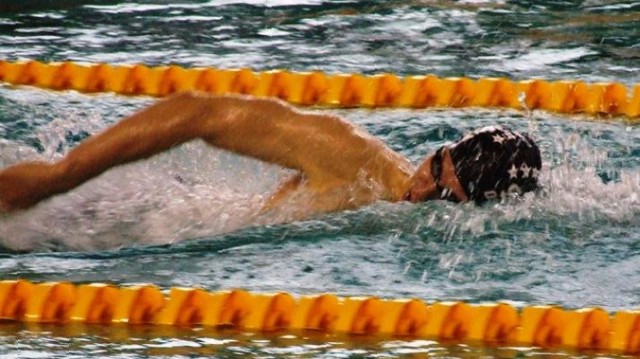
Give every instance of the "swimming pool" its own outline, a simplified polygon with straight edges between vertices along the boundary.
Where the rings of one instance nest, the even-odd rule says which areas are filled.
[[[616,119],[483,109],[415,110],[317,109],[341,115],[380,137],[413,161],[471,129],[497,123],[533,133],[541,145],[544,163],[543,180],[548,193],[518,202],[479,207],[446,203],[402,204],[379,203],[366,208],[285,224],[253,215],[258,199],[287,174],[281,169],[191,143],[155,158],[116,169],[80,188],[23,213],[0,218],[1,279],[25,278],[34,281],[108,282],[118,284],[153,283],[165,289],[174,286],[201,287],[210,290],[242,288],[257,292],[282,290],[296,294],[331,292],[343,295],[376,295],[384,298],[417,297],[427,300],[510,301],[517,306],[554,303],[570,308],[599,306],[611,311],[636,308],[640,198],[640,133],[635,125]],[[173,63],[188,67],[276,69],[374,74],[387,72],[403,76],[430,73],[442,76],[537,78],[619,82],[629,86],[639,83],[638,5],[622,2],[445,2],[393,1],[295,1],[125,2],[29,2],[0,9],[0,57],[10,59],[161,65]],[[534,348],[501,348],[389,338],[318,337],[283,333],[273,337],[255,333],[209,332],[203,329],[134,329],[124,333],[110,327],[65,327],[12,324],[3,326],[1,353],[6,356],[111,357],[177,357],[190,355],[328,357],[398,356],[414,353],[441,357],[544,356],[547,351]],[[31,88],[0,87],[0,166],[20,160],[58,157],[80,140],[150,102],[152,98],[48,91]],[[559,351],[559,355],[589,356],[598,354]]]

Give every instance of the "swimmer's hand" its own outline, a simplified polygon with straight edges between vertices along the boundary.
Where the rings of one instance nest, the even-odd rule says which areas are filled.
[[[55,193],[58,185],[57,166],[44,162],[25,162],[0,170],[0,212],[9,212],[30,207]]]

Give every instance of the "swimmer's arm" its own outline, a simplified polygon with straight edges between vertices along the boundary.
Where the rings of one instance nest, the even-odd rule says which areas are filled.
[[[279,101],[241,97],[213,97],[188,93],[173,96],[124,119],[108,129],[86,140],[68,153],[63,159],[55,163],[29,162],[18,164],[0,171],[0,210],[6,211],[29,207],[50,196],[68,191],[116,166],[146,158],[193,139],[202,138],[214,146],[301,171],[304,176],[318,183],[326,181],[352,169],[348,160],[349,149],[359,148],[363,139],[353,133],[353,128],[345,122],[331,116],[302,113]],[[335,162],[335,155],[340,152],[347,157]],[[356,151],[357,156],[366,157],[365,151]]]
[[[185,96],[177,95],[157,103],[119,122],[102,132],[89,138],[70,151],[65,157],[56,163],[38,162],[24,162],[11,166],[0,171],[0,212],[27,208],[53,195],[68,191],[115,166],[145,158],[197,137],[200,130],[197,126],[199,122],[194,120],[199,118],[198,108],[192,105]]]

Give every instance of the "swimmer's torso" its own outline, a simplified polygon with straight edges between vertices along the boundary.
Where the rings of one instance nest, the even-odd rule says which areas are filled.
[[[292,151],[297,151],[301,154],[298,166],[304,170],[284,181],[265,201],[263,212],[285,207],[287,213],[294,213],[294,217],[302,218],[315,214],[355,208],[380,200],[398,201],[402,197],[413,169],[407,160],[389,148],[377,139],[361,131],[356,127],[333,118],[324,118],[320,121],[339,121],[331,131],[324,131],[325,146],[311,148],[307,145],[304,137],[282,140],[277,145]],[[276,144],[264,142],[264,146]]]
[[[355,126],[337,117],[324,115],[301,113],[280,102],[253,100],[248,107],[243,98],[225,98],[219,114],[211,117],[209,127],[215,127],[214,133],[205,139],[212,145],[297,170],[299,174],[286,181],[265,202],[265,211],[281,205],[298,205],[313,213],[334,211],[366,205],[379,199],[395,201],[401,199],[406,189],[409,177],[414,171],[408,160],[388,147],[381,141]]]

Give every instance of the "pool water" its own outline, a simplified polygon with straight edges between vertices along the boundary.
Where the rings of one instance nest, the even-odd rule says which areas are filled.
[[[543,151],[542,194],[481,206],[436,202],[416,204],[378,203],[364,208],[291,222],[255,215],[260,201],[290,171],[212,149],[199,142],[188,143],[156,157],[114,169],[67,194],[60,195],[29,210],[0,217],[0,279],[24,278],[33,281],[107,282],[116,284],[153,283],[164,289],[174,286],[200,287],[209,290],[241,288],[253,291],[286,291],[296,295],[330,292],[341,296],[362,295],[395,298],[417,297],[426,301],[463,300],[473,303],[506,299],[515,305],[557,304],[570,309],[597,306],[612,312],[639,307],[640,284],[640,129],[625,119],[481,109],[318,109],[314,111],[337,114],[361,126],[416,163],[433,150],[475,128],[497,124],[533,134]],[[196,67],[275,69],[345,73],[487,77],[496,76],[519,80],[534,78],[618,82],[631,87],[640,81],[640,4],[622,1],[328,1],[312,0],[126,1],[27,1],[0,6],[0,58],[121,64],[176,65]],[[193,328],[126,328],[103,326],[39,326],[13,323],[0,325],[0,357],[95,357],[118,358],[210,356],[231,357],[401,357],[411,355],[437,357],[599,357],[612,354],[487,346],[381,337],[369,338],[293,333],[266,334]],[[154,101],[154,98],[52,91],[4,85],[0,88],[0,167],[22,160],[58,158],[81,140]]]

